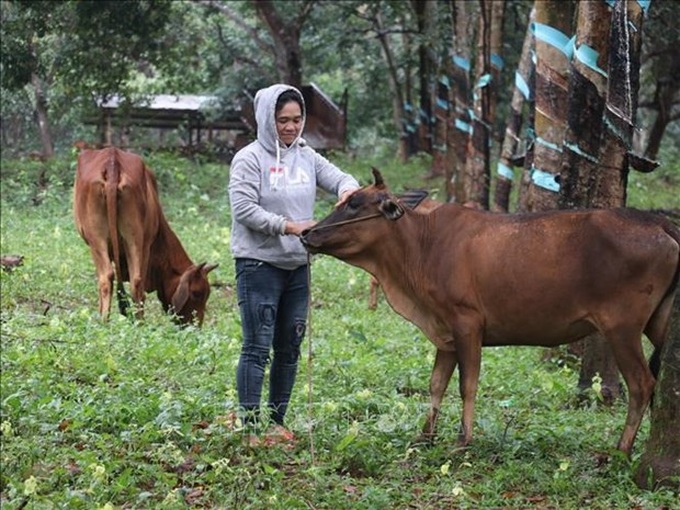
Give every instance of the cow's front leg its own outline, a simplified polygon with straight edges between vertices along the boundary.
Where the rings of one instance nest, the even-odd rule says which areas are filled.
[[[430,396],[431,404],[425,424],[417,441],[429,443],[433,442],[436,434],[436,423],[443,398],[457,363],[457,355],[455,351],[445,351],[437,349],[434,366],[432,372],[430,382]]]

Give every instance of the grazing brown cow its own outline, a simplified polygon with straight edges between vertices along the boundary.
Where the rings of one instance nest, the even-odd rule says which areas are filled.
[[[528,214],[498,214],[475,210],[454,204],[445,204],[425,216],[404,208],[388,190],[379,172],[374,169],[375,183],[354,192],[351,198],[300,237],[310,253],[325,253],[368,271],[378,279],[393,310],[419,327],[438,348],[430,383],[431,407],[422,434],[432,441],[441,401],[456,365],[460,368],[460,391],[463,402],[462,425],[458,443],[465,446],[471,441],[475,398],[478,385],[482,346],[519,345],[553,346],[577,341],[597,330],[609,342],[629,391],[628,413],[618,448],[629,455],[655,383],[655,376],[644,360],[641,337],[644,332],[655,347],[650,365],[658,367],[658,357],[669,330],[669,318],[678,283],[680,267],[680,230],[659,216],[630,209],[563,211]]]
[[[116,278],[118,302],[121,313],[126,314],[128,305],[122,281],[129,281],[137,317],[142,318],[145,292],[156,291],[164,310],[174,314],[179,324],[187,324],[195,320],[201,325],[210,291],[207,275],[217,264],[193,264],[179,240],[168,224],[160,205],[155,177],[138,155],[110,147],[99,150],[85,150],[79,155],[74,188],[74,216],[78,231],[90,248],[96,269],[99,289],[99,313],[106,319],[110,313],[114,274]]]

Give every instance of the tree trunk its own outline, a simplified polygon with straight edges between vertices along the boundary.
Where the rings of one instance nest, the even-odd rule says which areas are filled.
[[[602,117],[604,110],[607,85],[608,52],[610,40],[611,10],[606,3],[599,0],[590,0],[579,2],[578,7],[575,53],[570,66],[567,128],[565,133],[561,166],[561,183],[559,197],[560,208],[582,208],[590,206],[594,181],[599,171],[599,149],[602,133]]]
[[[476,82],[474,87],[473,116],[471,122],[471,131],[468,143],[466,164],[463,176],[463,197],[462,202],[474,202],[483,208],[488,208],[489,163],[490,117],[490,104],[492,75],[490,69],[490,43],[492,8],[490,1],[479,0],[481,5],[477,41],[477,55],[475,67]]]
[[[417,150],[432,153],[432,131],[434,126],[432,111],[432,79],[435,74],[436,62],[432,57],[432,51],[430,45],[427,41],[427,36],[434,33],[433,17],[436,10],[436,4],[431,0],[411,0],[416,16],[419,37],[418,54],[419,70],[418,68],[419,82],[418,143]]]
[[[608,50],[610,42],[611,10],[606,3],[598,0],[578,2],[576,39],[574,56],[571,62],[569,77],[569,92],[567,126],[564,138],[560,177],[559,208],[590,208],[595,181],[601,169],[599,165],[599,149],[603,127],[602,120],[607,89]],[[621,395],[622,389],[618,368],[610,349],[600,334],[592,334],[573,348],[583,351],[578,387],[581,392],[589,391],[595,377],[599,375],[601,382],[601,398],[606,405],[610,405]]]
[[[39,130],[42,149],[42,156],[46,159],[54,157],[54,147],[48,115],[48,105],[46,96],[41,79],[33,72],[31,76],[31,81],[34,91],[36,117]]]
[[[673,120],[672,113],[673,105],[680,90],[680,55],[673,53],[671,66],[667,77],[661,80],[657,81],[654,99],[654,107],[657,112],[655,120],[650,131],[649,136],[645,150],[645,157],[650,160],[656,160],[663,136],[667,125]]]
[[[449,113],[447,146],[446,184],[447,188],[446,201],[463,203],[464,199],[463,188],[463,173],[466,165],[468,140],[471,128],[469,110],[470,82],[470,62],[472,34],[474,30],[475,18],[475,5],[465,0],[454,0],[453,52],[450,64],[451,85],[449,102],[450,106]]]
[[[533,163],[527,199],[527,205],[530,211],[540,211],[558,208],[559,177],[561,158],[561,148],[566,127],[566,118],[568,94],[569,44],[572,22],[573,2],[560,0],[537,0],[535,4],[536,14],[535,30],[536,48],[536,105],[534,127],[536,138],[534,146]]]
[[[626,188],[629,169],[628,154],[632,147],[635,120],[638,98],[641,41],[643,10],[638,2],[628,2],[620,1],[615,4],[611,30],[610,49],[608,69],[609,75],[603,134],[599,157],[602,166],[594,183],[592,203],[593,207],[619,207],[626,205]]]
[[[431,101],[433,113],[432,118],[432,163],[427,178],[446,177],[448,124],[450,106],[449,99],[451,87],[450,73],[451,69],[448,58],[439,59],[439,64],[432,64],[436,69],[436,77],[437,81],[433,88]],[[450,16],[453,21],[453,3],[448,3],[443,6],[435,8],[435,16],[442,17]],[[448,46],[446,51],[451,50]]]
[[[653,405],[650,418],[651,422],[650,431],[639,465],[634,477],[637,485],[644,489],[655,489],[663,486],[680,491],[680,435],[679,431],[680,417],[680,351],[680,298],[676,297],[671,319],[670,333],[663,350],[660,371],[655,389]]]
[[[439,73],[434,103],[434,125],[432,133],[433,138],[432,149],[433,158],[432,163],[428,177],[432,178],[446,176],[447,156],[447,149],[448,125],[447,121],[449,117],[449,97],[451,87],[446,65]]]
[[[464,201],[474,203],[484,209],[489,209],[490,159],[490,147],[495,111],[497,83],[499,82],[502,63],[500,55],[501,48],[503,17],[505,3],[488,0],[480,0],[481,12],[478,36],[478,49],[476,67],[477,82],[475,87],[474,116],[472,123],[472,132],[469,140],[464,182]]]
[[[523,121],[522,109],[525,101],[529,101],[533,93],[529,86],[533,64],[531,55],[534,42],[531,27],[535,17],[535,9],[532,8],[519,62],[515,77],[515,85],[511,102],[510,118],[507,123],[499,161],[497,169],[496,184],[492,209],[497,212],[508,212],[510,195],[514,176],[514,160],[521,141],[520,132]]]
[[[381,15],[378,11],[372,20],[376,34],[381,46],[388,69],[388,82],[391,92],[393,108],[393,121],[399,135],[398,153],[398,157],[401,162],[406,162],[408,158],[408,132],[409,122],[405,105],[405,98],[399,80],[398,71],[393,53],[383,23]]]
[[[302,54],[300,43],[300,38],[303,24],[314,3],[310,2],[304,5],[301,11],[294,16],[291,21],[286,21],[279,13],[271,0],[250,0],[261,20],[265,23],[274,42],[273,46],[274,50],[275,64],[280,81],[301,89],[303,83]]]

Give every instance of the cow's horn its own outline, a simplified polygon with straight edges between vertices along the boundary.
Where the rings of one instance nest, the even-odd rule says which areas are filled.
[[[209,264],[206,262],[204,262],[200,264],[199,268],[204,275],[205,275],[219,266],[219,263],[215,263]]]

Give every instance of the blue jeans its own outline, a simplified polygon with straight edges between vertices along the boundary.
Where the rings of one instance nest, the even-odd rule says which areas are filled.
[[[305,334],[309,291],[306,265],[293,270],[284,270],[258,260],[240,258],[235,261],[238,302],[242,321],[243,344],[237,368],[236,379],[239,403],[246,416],[246,423],[254,424],[258,419],[265,368],[270,359],[270,351],[273,350],[269,378],[269,396],[268,405],[271,420],[282,426],[296,377],[301,344]]]

